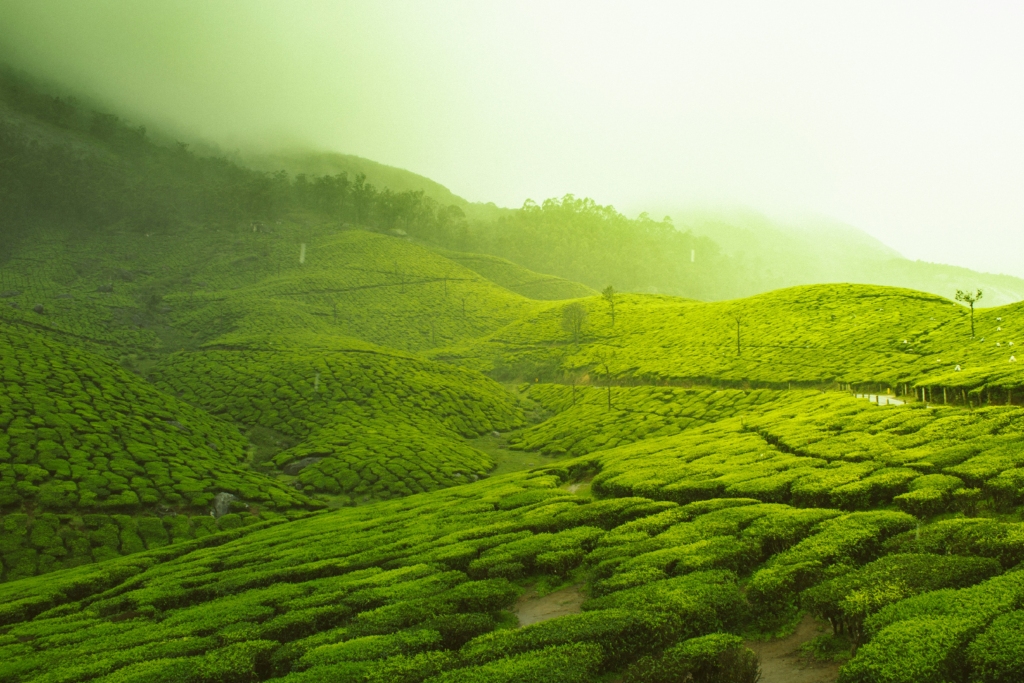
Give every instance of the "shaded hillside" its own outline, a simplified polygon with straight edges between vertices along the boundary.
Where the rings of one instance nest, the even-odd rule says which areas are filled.
[[[349,177],[365,176],[367,182],[379,188],[388,188],[395,192],[420,192],[440,205],[457,205],[471,220],[492,221],[511,210],[499,208],[492,203],[478,203],[470,202],[453,193],[446,187],[435,181],[412,172],[353,155],[327,152],[282,152],[264,154],[248,153],[239,156],[239,162],[243,165],[267,172],[285,171],[294,176],[302,175],[313,176],[334,176],[345,174]]]
[[[544,300],[569,299],[590,296],[597,293],[594,289],[569,280],[534,272],[505,259],[489,255],[457,252],[440,249],[435,249],[439,253],[511,291],[533,299]]]
[[[171,355],[150,373],[157,387],[242,425],[267,429],[284,436],[284,447],[272,457],[267,452],[263,462],[298,476],[295,485],[302,490],[342,496],[342,503],[404,495],[461,483],[485,475],[495,467],[492,458],[466,444],[464,438],[520,426],[523,417],[515,398],[495,383],[473,372],[359,344],[346,349],[340,339],[331,351],[237,349]]]
[[[0,545],[0,580],[9,580],[106,559],[280,518],[282,514],[318,507],[320,503],[249,467],[248,444],[237,428],[182,401],[164,395],[142,380],[103,358],[73,348],[11,322],[0,327],[0,509],[4,541]],[[217,497],[226,497],[216,519],[207,513]]]
[[[0,245],[0,260],[12,253],[18,240],[40,226],[59,225],[83,232],[112,227],[155,236],[192,228],[235,229],[249,224],[274,225],[279,221],[340,227],[354,225],[413,238],[445,249],[498,256],[530,270],[600,289],[611,285],[623,291],[669,294],[705,300],[723,300],[799,284],[843,282],[905,286],[950,297],[956,289],[985,289],[985,305],[1006,304],[1024,298],[1024,280],[946,266],[907,261],[853,228],[820,223],[800,230],[772,224],[759,216],[684,215],[675,222],[653,220],[645,214],[631,220],[610,207],[570,195],[511,210],[466,202],[432,180],[356,157],[315,153],[267,155],[253,169],[225,158],[194,153],[183,143],[168,144],[110,113],[91,109],[73,99],[40,92],[25,79],[4,71],[0,79],[0,215],[7,237]],[[574,292],[543,287],[537,297],[566,296]]]

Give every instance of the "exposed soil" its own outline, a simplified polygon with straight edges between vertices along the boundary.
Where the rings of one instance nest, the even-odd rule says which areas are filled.
[[[570,586],[539,597],[533,588],[521,595],[512,611],[518,618],[520,626],[524,626],[553,619],[562,616],[581,612],[581,606],[586,599],[579,586]]]
[[[800,646],[827,631],[828,625],[817,621],[811,615],[806,615],[793,634],[785,638],[766,641],[748,641],[745,645],[759,655],[762,675],[758,683],[833,683],[838,678],[839,663],[817,661],[800,651]]]

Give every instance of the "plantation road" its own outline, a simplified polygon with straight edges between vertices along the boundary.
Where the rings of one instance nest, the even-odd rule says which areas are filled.
[[[855,398],[867,399],[871,402],[880,405],[886,405],[901,406],[906,404],[906,402],[891,396],[874,394],[856,394]]]

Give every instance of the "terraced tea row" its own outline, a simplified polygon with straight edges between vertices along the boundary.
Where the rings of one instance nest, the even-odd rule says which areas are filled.
[[[739,390],[687,389],[668,387],[615,387],[611,390],[589,386],[571,387],[556,385],[525,385],[523,395],[556,414],[548,420],[527,429],[509,440],[511,449],[535,451],[548,455],[582,455],[645,439],[678,434],[687,429],[705,425],[759,407],[771,402],[792,400],[791,395],[769,390],[743,391]]]
[[[164,516],[151,515],[103,514],[62,515],[47,512],[31,514],[13,513],[0,518],[0,581],[12,581],[58,570],[107,560],[147,550],[209,537],[222,531],[265,525],[268,520],[285,521],[287,516],[236,504],[242,512],[229,512],[218,517],[206,514],[191,516],[164,510]]]
[[[272,680],[291,681],[586,681],[608,672],[622,672],[630,682],[683,676],[700,652],[711,652],[707,661],[749,661],[735,635],[768,615],[784,616],[801,604],[849,625],[862,618],[865,646],[844,671],[844,680],[859,681],[900,640],[887,635],[888,625],[949,595],[1015,595],[1024,585],[1017,572],[1001,573],[1024,557],[1021,524],[996,524],[989,543],[954,546],[968,555],[947,555],[941,538],[955,539],[969,520],[942,522],[916,533],[917,520],[901,512],[849,512],[820,508],[801,509],[747,499],[714,499],[683,505],[640,498],[588,499],[558,488],[593,465],[581,458],[565,469],[506,475],[468,485],[278,525],[216,547],[175,551],[176,547],[0,586],[0,675],[11,681],[172,681]],[[513,630],[508,611],[525,581],[586,581],[591,596],[580,613]],[[1003,660],[1012,660],[1014,627],[995,618],[1012,612],[1011,603],[1001,599],[958,639],[935,641],[913,621],[925,654],[951,652],[977,636],[978,672],[1003,647]],[[724,668],[711,670],[712,680],[747,680]],[[894,681],[912,681],[915,669],[895,674]],[[871,578],[881,573],[889,580],[883,587]],[[1020,662],[999,662],[1002,672]]]
[[[667,527],[689,525],[705,511],[723,521],[700,527],[723,538],[767,514],[785,515],[785,506],[768,506],[737,517],[733,507],[716,512],[636,499],[594,502],[558,490],[555,476],[520,474],[268,529],[235,543],[154,564],[144,553],[120,573],[78,570],[56,574],[45,587],[28,580],[1,589],[0,620],[7,624],[0,671],[11,681],[41,676],[43,680],[168,680],[188,669],[198,681],[241,675],[256,679],[311,680],[440,680],[576,680],[621,667],[678,641],[739,627],[749,612],[733,572],[723,569],[687,573],[603,593],[581,613],[517,631],[499,628],[508,622],[501,609],[509,607],[521,590],[506,578],[539,573],[569,574],[615,545],[606,544],[607,529],[632,529],[650,518]],[[764,519],[761,530],[744,536],[752,550],[774,523]],[[814,537],[811,524],[806,524],[790,538]],[[570,651],[587,657],[557,666]],[[79,598],[74,604],[64,597],[73,584]],[[255,573],[249,563],[259,556],[261,569]]]
[[[726,496],[805,506],[833,506],[854,511],[893,504],[917,515],[926,516],[957,510],[971,515],[981,506],[1005,512],[1024,502],[1023,458],[1024,432],[1021,420],[1024,408],[995,407],[972,411],[922,406],[881,407],[837,393],[792,393],[788,399],[670,437],[650,439],[588,456],[602,471],[593,481],[593,489],[603,495],[636,495],[683,503]]]
[[[0,505],[7,510],[28,507],[52,511],[131,511],[161,505],[174,508],[206,511],[218,491],[225,491],[256,504],[273,508],[287,508],[309,504],[305,497],[268,478],[249,471],[245,464],[246,443],[236,428],[185,403],[167,397],[133,375],[100,357],[80,352],[36,334],[8,326],[0,328],[0,366],[3,372],[0,396]]]
[[[489,456],[467,445],[463,439],[497,430],[506,431],[522,424],[523,414],[515,398],[495,382],[473,372],[358,343],[345,346],[342,340],[333,340],[336,351],[317,353],[278,350],[210,351],[172,355],[152,370],[157,387],[241,424],[269,428],[299,442],[275,455],[272,463],[297,476],[303,489],[345,496],[344,500],[389,497],[414,493],[465,482],[486,474],[495,464]]]

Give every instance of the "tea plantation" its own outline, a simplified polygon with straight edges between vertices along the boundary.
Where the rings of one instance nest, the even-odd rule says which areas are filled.
[[[489,372],[515,369],[523,378],[543,375],[561,382],[567,371],[614,383],[748,385],[788,388],[803,386],[834,389],[849,385],[916,396],[924,388],[927,401],[967,403],[968,392],[975,403],[1024,402],[1024,395],[1012,393],[1024,382],[1024,373],[1014,355],[1020,303],[978,313],[977,335],[972,341],[967,309],[944,298],[909,290],[859,285],[820,285],[785,289],[736,301],[703,303],[665,296],[625,294],[616,295],[614,325],[609,304],[599,296],[582,300],[588,312],[578,342],[563,326],[565,302],[539,309],[483,339],[430,352],[435,357]]]
[[[132,232],[101,232],[83,240],[82,235],[54,230],[42,232],[37,240],[23,240],[17,253],[0,267],[0,318],[53,329],[75,343],[88,343],[117,354],[177,350],[214,342],[236,344],[244,341],[288,338],[290,334],[348,335],[393,348],[415,350],[449,344],[491,332],[511,322],[538,303],[503,288],[457,263],[406,240],[365,231],[303,226],[290,223],[254,231],[192,230],[149,235]]]
[[[5,298],[0,303],[0,681],[148,681],[660,682],[755,683],[759,665],[753,645],[810,615],[829,629],[819,639],[844,658],[839,682],[1019,681],[1024,597],[1024,395],[1015,360],[1018,305],[978,311],[972,340],[966,310],[938,296],[849,284],[794,288],[739,301],[706,303],[654,295],[615,294],[614,325],[609,301],[580,285],[536,274],[501,259],[428,249],[401,236],[295,221],[243,230],[144,234],[103,233],[27,243],[1,268]],[[522,606],[560,589],[579,591],[584,602],[551,618],[519,626]],[[881,406],[854,395],[858,390],[900,397],[906,405]],[[573,304],[587,311],[577,336],[564,322]]]
[[[505,259],[491,255],[456,252],[435,248],[436,252],[457,263],[480,274],[487,279],[511,291],[532,299],[549,300],[571,299],[597,295],[596,291],[582,284],[561,278],[537,273]]]
[[[273,457],[273,464],[281,468],[297,467],[299,488],[349,496],[387,497],[425,491],[478,478],[495,466],[490,457],[466,444],[464,439],[497,430],[506,431],[522,424],[523,414],[513,395],[493,381],[469,371],[357,343],[346,349],[336,341],[337,350],[321,353],[260,350],[214,351],[173,354],[151,371],[156,387],[242,425],[267,427],[297,442]]]
[[[3,533],[0,542],[0,578],[7,580],[168,544],[172,541],[200,537],[230,526],[257,522],[271,512],[315,507],[314,501],[276,481],[253,473],[245,466],[248,445],[234,426],[166,395],[102,357],[82,352],[14,324],[0,328],[0,511]],[[217,493],[231,493],[244,513],[214,519],[206,514]]]

